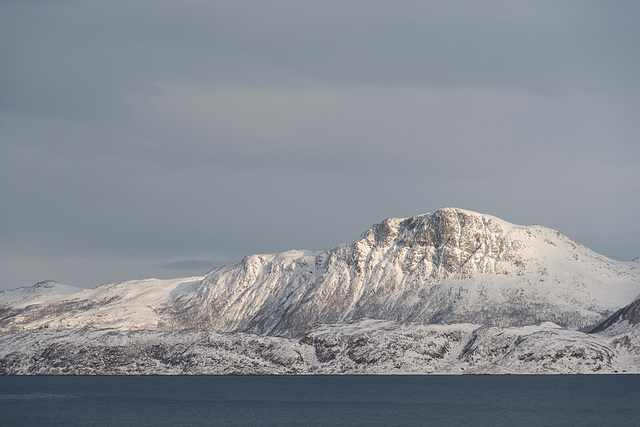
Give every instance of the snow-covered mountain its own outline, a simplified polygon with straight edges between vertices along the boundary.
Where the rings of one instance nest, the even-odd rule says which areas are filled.
[[[367,318],[426,323],[478,323],[496,326],[518,326],[550,321],[572,329],[587,329],[600,321],[640,293],[640,274],[627,263],[616,262],[593,252],[553,230],[539,226],[517,226],[492,217],[458,209],[442,209],[434,213],[403,219],[389,219],[370,228],[355,242],[317,253],[291,252],[273,255],[255,255],[247,257],[240,263],[215,270],[192,288],[179,293],[167,308],[173,311],[179,328],[188,320],[195,325],[213,325],[216,330],[278,335],[298,335],[311,325],[333,323]]]
[[[487,215],[447,207],[433,213],[402,219],[391,218],[369,228],[357,241],[319,252],[293,251],[269,255],[249,255],[236,264],[220,267],[203,276],[168,280],[146,279],[103,285],[93,289],[80,289],[49,281],[26,288],[0,292],[0,374],[27,373],[146,373],[150,374],[303,373],[535,373],[640,372],[640,300],[634,300],[640,292],[640,261],[618,262],[598,254],[551,229],[540,226],[518,226]]]
[[[6,331],[56,330],[91,327],[136,330],[246,332],[264,335],[297,337],[317,325],[372,319],[431,324],[471,323],[503,327],[512,327],[551,322],[570,329],[588,330],[640,294],[640,272],[636,264],[614,261],[596,253],[553,230],[540,226],[518,226],[493,217],[459,209],[445,208],[432,213],[404,219],[388,219],[369,228],[357,241],[319,252],[292,251],[270,255],[250,255],[238,263],[217,268],[205,276],[181,279],[129,281],[71,293],[62,292],[41,294],[38,300],[14,299],[0,295],[0,329]]]

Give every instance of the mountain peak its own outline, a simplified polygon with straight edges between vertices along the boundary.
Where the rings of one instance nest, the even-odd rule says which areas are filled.
[[[422,265],[431,272],[430,279],[443,279],[459,271],[465,264],[473,270],[490,272],[497,258],[510,248],[504,246],[505,237],[515,229],[524,227],[514,225],[495,217],[457,208],[443,208],[434,212],[406,218],[387,218],[382,222],[371,227],[352,246],[356,254],[355,261],[363,261],[369,257],[371,252],[378,252],[377,258],[385,258],[400,252],[404,257],[404,268],[412,270],[429,260],[432,266]]]
[[[477,230],[484,229],[492,233],[505,233],[517,226],[496,217],[458,208],[446,207],[433,212],[405,218],[388,218],[381,222],[370,227],[360,238],[369,240],[374,239],[380,242],[388,242],[399,235],[420,231],[426,228],[432,229],[438,236],[439,243],[445,242],[454,233],[461,233],[463,229],[473,228]],[[438,241],[433,243],[437,245]]]

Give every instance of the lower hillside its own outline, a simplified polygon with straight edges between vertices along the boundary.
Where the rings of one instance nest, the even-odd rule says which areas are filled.
[[[425,325],[387,321],[364,320],[356,323],[320,326],[297,340],[244,334],[223,334],[207,332],[168,332],[101,330],[80,330],[28,333],[0,334],[0,374],[67,375],[260,374],[462,374],[466,373],[485,374],[552,374],[640,372],[636,363],[640,356],[640,337],[632,334],[616,337],[565,330],[551,323],[517,328],[484,327],[470,324],[440,325]]]

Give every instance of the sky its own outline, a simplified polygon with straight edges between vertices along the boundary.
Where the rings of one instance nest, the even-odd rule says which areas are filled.
[[[272,253],[292,249],[320,250],[354,240],[371,225],[389,217],[407,217],[453,206],[493,215],[517,224],[543,224],[607,256],[622,261],[640,257],[640,25],[640,1],[333,1],[159,1],[101,1],[0,1],[0,290],[28,286],[47,278],[85,288],[129,279],[186,277],[199,274],[252,253]]]

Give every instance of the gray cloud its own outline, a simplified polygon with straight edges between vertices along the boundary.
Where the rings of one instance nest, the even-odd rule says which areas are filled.
[[[371,224],[389,216],[409,216],[451,205],[496,215],[513,222],[546,224],[609,256],[623,260],[639,256],[639,159],[640,71],[638,14],[640,5],[634,2],[405,2],[394,4],[379,1],[169,2],[0,2],[0,219],[1,289],[25,285],[47,278],[85,286],[130,278],[200,273],[208,267],[195,261],[227,262],[253,252],[272,252],[294,248],[321,249],[355,238]]]

